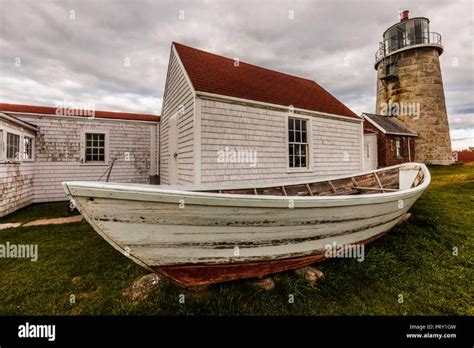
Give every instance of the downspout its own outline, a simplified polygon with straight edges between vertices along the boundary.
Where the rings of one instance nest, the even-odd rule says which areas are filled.
[[[411,159],[411,148],[410,141],[410,137],[408,137],[408,148],[409,162],[413,161]]]

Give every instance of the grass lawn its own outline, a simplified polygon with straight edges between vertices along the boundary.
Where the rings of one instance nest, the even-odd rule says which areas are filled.
[[[68,202],[54,202],[52,203],[34,204],[13,213],[3,217],[0,217],[0,224],[7,223],[16,222],[25,223],[36,220],[47,218],[60,218],[67,217],[79,214],[77,211],[70,211]]]
[[[0,243],[38,244],[39,256],[37,263],[22,259],[0,259],[0,315],[123,315],[130,314],[163,315],[189,314],[214,315],[227,314],[272,315],[474,315],[474,165],[443,167],[431,166],[432,184],[412,209],[412,218],[366,248],[365,262],[358,262],[354,259],[332,259],[316,266],[326,275],[325,280],[313,287],[291,272],[274,275],[275,289],[269,292],[251,287],[245,280],[211,286],[207,291],[198,295],[167,282],[139,304],[130,304],[121,293],[133,280],[148,273],[113,249],[85,223],[48,226],[24,227],[0,231]],[[1,220],[0,223],[69,215],[66,202],[52,205],[36,205]],[[185,294],[185,304],[180,303],[180,294]],[[294,295],[294,303],[288,303],[289,295]],[[459,255],[453,255],[453,248],[457,248]],[[400,295],[404,296],[403,303],[399,303]],[[76,303],[69,302],[72,294]]]

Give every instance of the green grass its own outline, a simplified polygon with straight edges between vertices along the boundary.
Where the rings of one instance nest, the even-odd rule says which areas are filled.
[[[8,215],[0,218],[0,224],[7,223],[17,222],[24,223],[40,219],[51,218],[59,218],[77,215],[78,213],[77,211],[71,212],[69,206],[69,202],[55,202],[53,203],[34,204]]]
[[[365,262],[358,262],[354,259],[333,259],[318,265],[327,278],[314,288],[292,272],[273,275],[277,287],[269,292],[251,287],[245,280],[211,286],[205,293],[197,295],[166,282],[145,300],[135,305],[128,303],[121,293],[133,280],[148,273],[106,244],[86,223],[50,226],[24,227],[0,231],[0,243],[37,243],[39,247],[39,258],[37,262],[15,259],[0,259],[0,315],[123,315],[130,314],[163,315],[194,314],[209,315],[235,314],[261,315],[474,315],[474,215],[474,166],[430,167],[433,179],[431,186],[411,210],[412,216],[409,221],[395,228],[387,235],[367,247]],[[56,216],[61,211],[35,206],[27,209],[17,215],[32,217]],[[185,304],[179,304],[179,294],[185,294]],[[289,294],[294,295],[295,303],[288,304]],[[459,256],[453,256],[453,247],[459,248]],[[70,294],[75,296],[75,304],[70,304]],[[403,303],[398,302],[400,293],[404,299]]]

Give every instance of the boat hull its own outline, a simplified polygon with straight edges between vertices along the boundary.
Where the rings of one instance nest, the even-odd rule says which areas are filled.
[[[259,277],[308,265],[325,259],[328,246],[353,246],[370,242],[388,231],[400,221],[427,187],[426,176],[424,185],[399,192],[353,196],[313,197],[265,197],[242,195],[214,194],[199,192],[179,191],[137,186],[121,187],[114,184],[65,183],[66,189],[81,213],[99,234],[120,252],[147,269],[159,273],[184,286],[202,285],[243,278]]]

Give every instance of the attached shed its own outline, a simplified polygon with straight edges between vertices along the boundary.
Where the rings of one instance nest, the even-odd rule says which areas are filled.
[[[96,111],[91,114],[77,110],[58,110],[58,108],[11,104],[0,104],[0,217],[29,204],[39,202],[61,201],[67,199],[60,182],[76,180],[105,180],[110,169],[110,181],[134,183],[158,183],[158,164],[157,157],[159,142],[159,116],[150,115]]]
[[[363,127],[362,119],[314,81],[274,71],[179,44],[172,43],[160,124],[160,164],[161,184],[198,184],[222,182],[245,183],[271,181],[281,179],[297,179],[305,177],[322,177],[354,173],[362,170]]]
[[[363,113],[364,125],[364,156],[365,166],[367,170],[390,166],[407,162],[416,161],[415,152],[415,142],[417,134],[409,129],[400,121],[394,117],[365,113]]]

